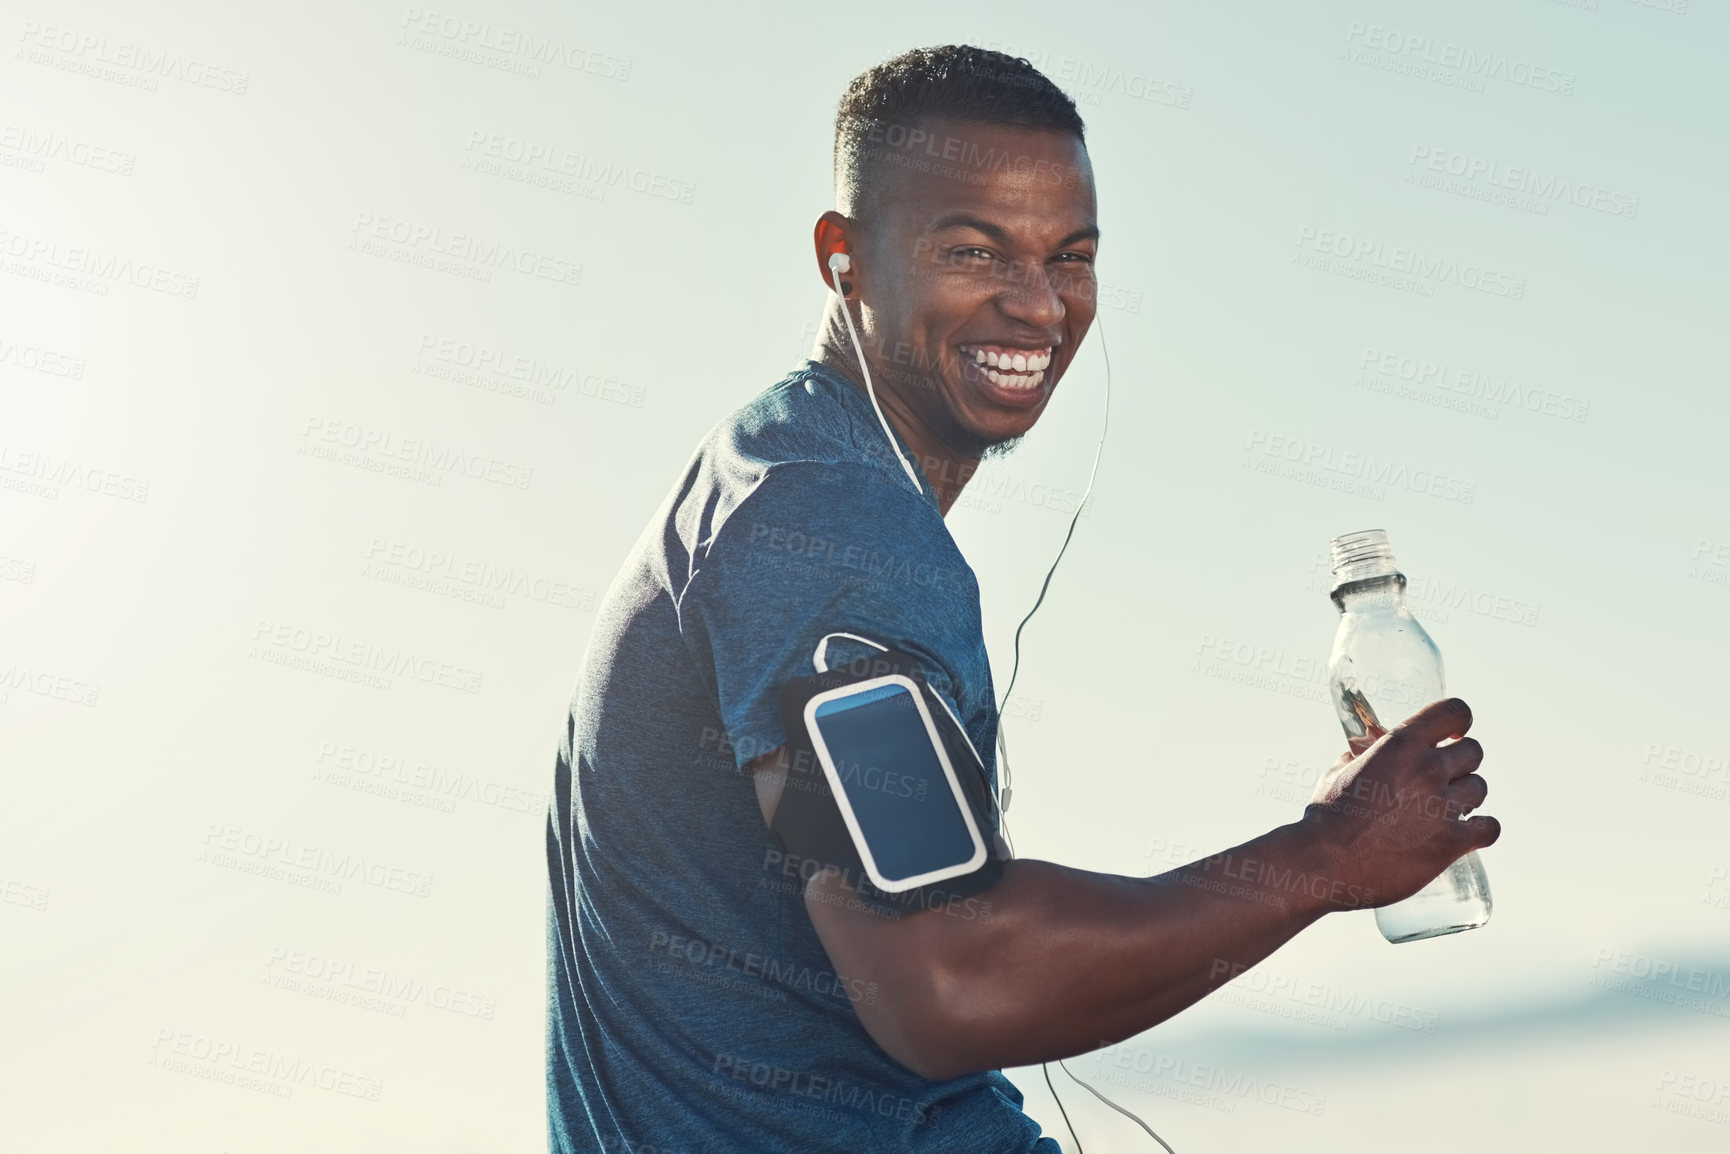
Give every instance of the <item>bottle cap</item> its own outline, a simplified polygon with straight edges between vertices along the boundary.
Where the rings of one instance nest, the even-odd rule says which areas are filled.
[[[1385,529],[1370,529],[1337,536],[1331,540],[1331,558],[1334,590],[1353,582],[1387,576],[1400,576]]]

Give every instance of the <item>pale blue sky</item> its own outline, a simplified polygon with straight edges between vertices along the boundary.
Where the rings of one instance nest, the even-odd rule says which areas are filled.
[[[1672,0],[1259,3],[664,6],[309,4],[248,13],[209,3],[9,5],[0,75],[0,595],[0,784],[0,982],[10,1122],[31,1147],[291,1151],[338,1131],[365,1149],[468,1152],[542,1143],[542,816],[562,715],[599,595],[705,429],[801,358],[824,300],[808,237],[829,199],[833,104],[852,75],[907,46],[968,40],[1030,54],[1078,97],[1098,181],[1113,384],[1112,424],[1091,508],[1023,645],[1012,824],[1022,854],[1100,870],[1152,873],[1297,817],[1301,778],[1334,758],[1342,738],[1313,678],[1336,622],[1315,562],[1335,533],[1385,527],[1457,692],[1473,704],[1504,842],[1485,854],[1497,908],[1486,930],[1393,948],[1365,915],[1329,919],[1263,967],[1281,992],[1201,1005],[1130,1047],[1297,1087],[1326,1107],[1309,1115],[1244,1099],[1184,1103],[1174,1075],[1117,1090],[1180,1150],[1450,1148],[1449,1124],[1471,1116],[1490,1149],[1698,1150],[1723,1142],[1722,1122],[1684,1115],[1678,1076],[1730,1083],[1730,848],[1729,483],[1725,475],[1723,61],[1730,43],[1721,6]],[[1105,382],[1093,338],[1037,430],[949,518],[979,577],[996,676],[1067,523],[1040,495],[1084,486]],[[301,1058],[383,1083],[379,1102],[301,1087],[284,1100],[150,1067],[183,1034]],[[429,897],[350,880],[338,896],[199,858],[256,836],[433,877]],[[493,999],[488,1018],[409,999],[369,1010],[274,983],[307,953]],[[385,691],[283,666],[298,630],[393,649],[481,677],[479,694],[400,674]],[[542,187],[474,166],[494,134],[628,171],[643,185]],[[390,452],[450,446],[528,487],[453,474],[431,485],[315,455],[368,435]],[[473,345],[531,359],[568,385],[551,404],[463,381]],[[1441,280],[1396,287],[1361,279],[1402,247],[1521,286],[1517,300]],[[583,47],[583,64],[524,76],[472,42],[508,29]],[[1088,1151],[1152,1149],[1128,1123],[1060,1080]],[[424,266],[477,244],[531,253],[545,276],[494,267],[489,282]],[[493,605],[411,586],[485,566],[529,578]],[[1393,485],[1346,493],[1346,453],[1368,454],[1470,501]],[[1495,203],[1488,179],[1428,188],[1456,156],[1529,191],[1524,206]],[[1011,1072],[1047,1129],[1063,1129],[1036,1070]],[[33,453],[98,479],[43,490]],[[1398,377],[1398,357],[1437,362],[1452,390]],[[1541,86],[1472,77],[1446,62],[1470,55]],[[416,765],[468,776],[467,797],[411,780]],[[1377,1022],[1375,1006],[1421,1010],[1435,1033]],[[112,277],[116,262],[167,270],[155,289]],[[149,484],[142,503],[99,491],[112,478]],[[81,380],[25,365],[53,351]],[[1395,70],[1430,55],[1438,80]],[[1636,978],[1640,957],[1682,980]],[[1332,1025],[1292,1017],[1321,1003]]]

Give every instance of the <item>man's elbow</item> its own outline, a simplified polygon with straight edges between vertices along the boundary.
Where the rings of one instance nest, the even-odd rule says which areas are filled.
[[[993,964],[1007,946],[997,925],[946,918],[940,910],[927,909],[888,922],[835,899],[847,892],[839,879],[818,875],[807,888],[806,908],[836,971],[867,981],[870,996],[854,999],[854,1010],[870,1036],[888,1055],[913,1072],[933,1081],[945,1081],[970,1073],[997,1068],[992,1039],[1003,1035],[1012,1007]]]
[[[924,972],[896,984],[902,996],[887,998],[875,1006],[856,1006],[862,1023],[878,1044],[897,1062],[930,1081],[944,1081],[997,1067],[985,1054],[994,1019],[981,1002],[978,975],[945,977],[941,964],[927,959],[919,966]]]

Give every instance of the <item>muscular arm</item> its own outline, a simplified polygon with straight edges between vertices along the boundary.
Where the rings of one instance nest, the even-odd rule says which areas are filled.
[[[818,874],[805,887],[806,908],[837,972],[878,984],[878,998],[855,1006],[862,1023],[885,1051],[919,1074],[934,1079],[1075,1055],[1135,1035],[1174,1015],[1268,955],[1331,910],[1386,904],[1414,892],[1469,849],[1491,844],[1500,833],[1493,818],[1458,819],[1482,802],[1486,786],[1475,772],[1482,750],[1472,738],[1437,747],[1438,741],[1465,733],[1471,712],[1456,699],[1429,706],[1345,765],[1301,820],[1156,877],[1138,878],[1098,873],[1025,858],[1006,862],[1002,879],[985,893],[990,913],[969,918],[941,906],[893,918],[856,908],[837,875]],[[774,753],[753,763],[760,805],[768,821],[785,771]]]

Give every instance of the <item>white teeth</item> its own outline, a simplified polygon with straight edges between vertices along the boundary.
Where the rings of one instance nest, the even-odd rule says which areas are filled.
[[[1031,389],[1036,387],[1042,382],[1044,374],[1042,370],[1028,375],[1016,375],[1001,373],[987,368],[985,375],[993,383],[1003,388],[1019,390]]]
[[[1037,352],[999,353],[995,351],[975,348],[971,354],[975,365],[980,366],[986,378],[1001,387],[1013,389],[1027,389],[1035,387],[1043,380],[1045,371],[1051,364],[1053,352],[1049,349]]]

